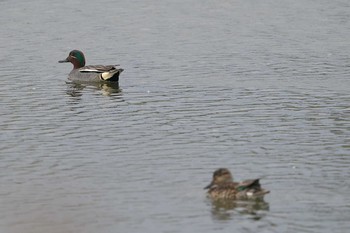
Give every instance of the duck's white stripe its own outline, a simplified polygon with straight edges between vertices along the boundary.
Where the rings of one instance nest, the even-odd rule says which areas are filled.
[[[78,71],[83,72],[95,72],[102,73],[104,72],[96,69],[81,69]]]

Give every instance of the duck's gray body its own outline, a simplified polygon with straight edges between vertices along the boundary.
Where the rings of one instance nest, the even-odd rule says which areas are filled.
[[[119,80],[119,76],[123,69],[118,66],[109,65],[109,66],[98,65],[94,65],[92,66],[85,66],[77,69],[73,69],[69,74],[69,80],[75,81],[86,82],[101,82],[105,81],[112,82],[118,82]]]

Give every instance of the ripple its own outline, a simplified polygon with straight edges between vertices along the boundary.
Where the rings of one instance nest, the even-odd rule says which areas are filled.
[[[249,232],[346,232],[349,227],[349,188],[350,109],[348,53],[349,23],[347,10],[350,6],[347,1],[312,3],[301,1],[283,3],[264,1],[253,4],[249,1],[229,2],[191,1],[175,2],[166,1],[157,3],[128,1],[118,5],[108,0],[99,5],[87,0],[83,10],[77,3],[70,1],[42,4],[2,1],[4,12],[0,17],[6,24],[0,25],[1,77],[0,102],[0,178],[2,183],[0,221],[1,229],[6,232],[116,232],[120,231],[143,232],[218,232],[226,231]],[[258,210],[256,214],[246,214],[249,208],[215,209],[206,200],[203,188],[211,178],[212,171],[219,167],[229,167],[237,180],[262,177],[261,183],[272,192],[265,199],[269,206],[269,211]],[[56,62],[78,45],[86,53],[89,64],[119,63],[125,68],[118,87],[105,84],[73,84],[66,81],[70,68]],[[80,26],[77,31],[69,21],[73,18]],[[104,12],[103,17],[89,17],[96,12]]]

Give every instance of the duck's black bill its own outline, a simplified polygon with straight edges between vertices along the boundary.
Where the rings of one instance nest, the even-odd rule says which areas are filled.
[[[66,59],[64,60],[57,61],[60,63],[70,62]]]
[[[209,189],[213,186],[213,182],[208,185],[209,186],[204,187],[204,189]]]

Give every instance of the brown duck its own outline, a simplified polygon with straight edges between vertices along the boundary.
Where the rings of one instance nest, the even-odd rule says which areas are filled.
[[[233,177],[228,169],[224,168],[221,168],[216,170],[213,174],[213,178],[211,183],[203,189],[208,189],[208,196],[214,199],[262,199],[264,195],[270,192],[269,190],[262,189],[258,179],[247,180],[240,182],[234,182]]]

